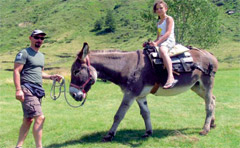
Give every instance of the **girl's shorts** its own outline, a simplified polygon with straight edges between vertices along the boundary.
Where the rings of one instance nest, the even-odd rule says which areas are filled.
[[[175,40],[169,39],[167,39],[167,40],[163,42],[160,44],[159,43],[159,47],[164,46],[168,48],[168,50],[171,50],[175,45]]]

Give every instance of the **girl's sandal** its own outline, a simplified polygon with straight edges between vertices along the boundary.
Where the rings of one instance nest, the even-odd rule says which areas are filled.
[[[163,86],[163,89],[170,89],[174,87],[178,81],[179,80],[175,80],[171,83],[168,83]]]

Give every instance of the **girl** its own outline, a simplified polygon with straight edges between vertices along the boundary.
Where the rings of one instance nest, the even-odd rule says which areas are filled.
[[[173,73],[172,70],[172,64],[169,54],[168,56],[168,51],[175,45],[174,28],[174,21],[172,17],[167,15],[166,13],[168,9],[168,7],[166,3],[162,0],[157,0],[154,5],[153,8],[154,13],[155,13],[158,15],[159,21],[157,24],[157,28],[158,30],[157,35],[157,39],[153,42],[150,43],[151,45],[156,47],[157,45],[159,48],[159,52],[167,69],[168,73],[168,77],[166,83],[163,87],[165,89],[169,89],[173,87],[178,81],[174,79]]]

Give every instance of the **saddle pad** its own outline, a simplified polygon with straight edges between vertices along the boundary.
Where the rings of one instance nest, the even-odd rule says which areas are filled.
[[[190,72],[194,69],[192,69],[193,59],[190,53],[189,52],[185,52],[183,53],[182,53],[178,55],[171,57],[172,62],[173,70],[177,72]],[[158,57],[157,52],[153,53],[151,53],[149,57],[151,59],[153,67],[157,68],[158,67],[159,69],[159,65],[161,68],[164,64],[162,59]]]
[[[189,49],[184,46],[180,44],[176,44],[169,52],[170,57],[173,56],[183,53],[189,50]]]
[[[168,53],[170,57],[178,55],[185,52],[189,50],[188,48],[180,44],[176,44],[173,48],[168,51]],[[156,47],[158,52],[159,52],[159,47]]]
[[[173,64],[176,63],[181,63],[182,61],[180,60],[183,60],[183,62],[193,62],[193,60],[189,52],[185,52],[181,54],[177,57],[178,56],[172,57],[171,58]],[[157,53],[156,52],[154,53],[149,54],[152,56],[150,56],[154,63],[155,64],[163,64],[163,63],[162,59],[158,57]]]

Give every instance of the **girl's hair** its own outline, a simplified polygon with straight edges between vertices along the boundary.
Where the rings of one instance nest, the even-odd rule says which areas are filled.
[[[156,13],[157,5],[159,4],[163,4],[167,9],[168,7],[166,2],[163,1],[165,0],[158,0],[156,1],[155,2],[153,8],[153,12]]]

